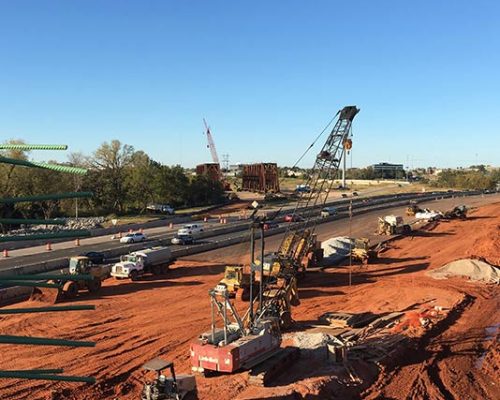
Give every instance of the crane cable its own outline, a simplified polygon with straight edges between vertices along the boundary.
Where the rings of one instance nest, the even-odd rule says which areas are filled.
[[[291,168],[295,168],[306,155],[310,150],[310,149],[314,147],[316,143],[321,137],[324,133],[332,124],[340,112],[340,109],[331,119],[328,123],[318,135],[311,144],[304,152],[295,163]],[[282,177],[280,181],[280,185],[281,184],[285,177]]]

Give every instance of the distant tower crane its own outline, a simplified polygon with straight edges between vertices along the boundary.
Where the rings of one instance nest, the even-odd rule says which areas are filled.
[[[222,183],[224,190],[231,190],[229,182],[225,181],[224,177],[223,177],[221,165],[219,159],[210,129],[205,119],[203,120],[205,127],[205,133],[207,137],[207,142],[208,142],[207,146],[211,153],[213,163],[217,165],[217,173],[216,178]]]
[[[204,118],[203,121],[205,126],[207,139],[208,143],[207,146],[210,150],[213,161],[215,163],[220,165],[220,164],[219,160],[214,141],[213,140],[210,130],[210,128],[207,124],[206,120]]]

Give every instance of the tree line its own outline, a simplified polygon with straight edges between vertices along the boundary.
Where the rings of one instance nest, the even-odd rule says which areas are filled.
[[[224,200],[224,192],[220,183],[212,180],[205,176],[190,176],[180,165],[168,166],[152,159],[144,152],[117,140],[104,143],[89,156],[79,153],[69,153],[66,165],[87,168],[89,172],[85,175],[75,175],[38,168],[30,168],[0,163],[0,198],[20,197],[67,192],[88,191],[94,194],[92,198],[78,200],[79,211],[80,215],[99,215],[137,213],[144,212],[150,203],[170,204],[175,207],[184,207],[217,204]],[[23,218],[48,218],[62,216],[75,216],[75,200],[65,200],[47,201],[31,203],[0,204],[0,216],[4,218],[18,217]],[[28,160],[31,152],[16,150],[6,150],[0,153],[5,157]],[[10,141],[9,143],[20,143],[20,141]]]

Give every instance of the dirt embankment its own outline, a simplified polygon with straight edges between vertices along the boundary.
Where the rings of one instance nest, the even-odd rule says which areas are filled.
[[[328,311],[385,313],[398,311],[409,313],[436,306],[450,310],[442,320],[430,329],[407,330],[401,333],[408,337],[391,356],[377,365],[364,362],[352,363],[353,372],[361,379],[356,385],[350,384],[345,368],[327,366],[319,360],[300,360],[269,388],[248,387],[246,372],[197,380],[200,399],[315,398],[424,399],[493,399],[500,398],[498,375],[500,360],[498,342],[499,304],[498,287],[469,282],[460,278],[438,281],[424,275],[427,270],[437,268],[453,260],[473,255],[499,265],[499,249],[500,203],[479,208],[465,221],[440,222],[435,228],[392,243],[391,248],[382,254],[378,262],[366,267],[353,266],[350,286],[348,266],[310,274],[300,286],[301,305],[294,309],[295,331],[306,331],[317,322],[318,317]],[[173,360],[178,372],[189,372],[189,342],[209,328],[210,318],[207,291],[219,281],[224,265],[180,261],[164,279],[146,280],[137,283],[107,281],[100,297],[82,296],[75,304],[89,303],[98,306],[96,311],[25,315],[1,317],[0,333],[97,341],[97,347],[86,349],[0,345],[3,369],[43,368],[65,368],[65,374],[95,376],[99,380],[95,386],[50,382],[0,380],[0,398],[5,399],[79,399],[138,399],[144,375],[139,367],[146,361],[157,356]]]

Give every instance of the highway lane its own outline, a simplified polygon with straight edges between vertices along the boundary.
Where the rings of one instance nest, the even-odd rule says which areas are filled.
[[[50,261],[56,259],[61,259],[76,255],[89,250],[101,251],[105,249],[114,249],[128,246],[119,243],[117,239],[112,241],[107,236],[107,241],[89,245],[84,245],[79,247],[50,251],[45,251],[44,247],[38,248],[39,253],[4,259],[0,260],[0,270],[10,269],[17,266]],[[475,204],[482,199],[489,199],[496,195],[491,195],[484,197],[478,196],[463,198],[450,199],[441,206],[444,210],[450,208],[454,205],[465,203],[471,205]],[[230,246],[223,249],[210,251],[196,256],[189,256],[189,258],[204,259],[205,254],[210,258],[215,253],[217,258],[223,257],[230,260],[235,259],[233,254],[235,246]],[[248,236],[245,228],[239,232],[222,234],[203,239],[202,242],[210,242],[219,241],[240,236]],[[372,231],[376,229],[377,216],[386,215],[392,213],[404,214],[404,207],[398,208],[371,212],[372,218]],[[157,234],[150,236],[154,239],[162,239],[164,244],[170,245],[170,238],[174,235],[175,230],[164,228],[160,228]],[[319,226],[317,231],[321,240],[333,236],[344,235],[348,233],[332,234],[326,237],[321,237],[321,234],[331,223]],[[273,246],[277,247],[279,243],[279,239],[273,238],[269,240],[267,245],[269,249],[274,250]],[[356,232],[356,223],[353,223],[353,236],[366,236],[366,234]],[[237,252],[244,254],[248,248],[248,244],[243,243],[240,250]],[[346,220],[335,221],[339,226],[343,226],[346,222]],[[222,227],[220,224],[215,223],[210,226],[213,229]],[[352,219],[356,221],[360,218],[366,222],[363,215]],[[172,249],[180,249],[184,246],[173,246]],[[431,207],[434,202],[424,203]],[[156,242],[150,241],[151,245]],[[245,262],[235,260],[234,262]],[[146,247],[148,242],[144,242]]]
[[[393,207],[381,210],[370,211],[359,215],[354,215],[351,221],[347,218],[342,218],[322,224],[317,225],[316,232],[320,241],[326,240],[332,237],[341,236],[368,237],[374,245],[388,237],[375,235],[378,221],[378,217],[391,214],[404,216],[406,206],[401,207]],[[195,255],[191,255],[181,258],[184,260],[215,262],[223,264],[238,264],[249,263],[249,246],[248,241],[242,243],[222,248],[209,251]],[[464,198],[457,198],[434,201],[428,201],[418,205],[422,207],[445,211],[458,205],[465,204],[470,207],[475,207],[500,201],[500,194],[483,196],[475,196]],[[282,233],[267,238],[265,243],[266,249],[266,253],[276,251],[283,238],[284,234]],[[411,217],[405,217],[405,222],[412,221]]]

